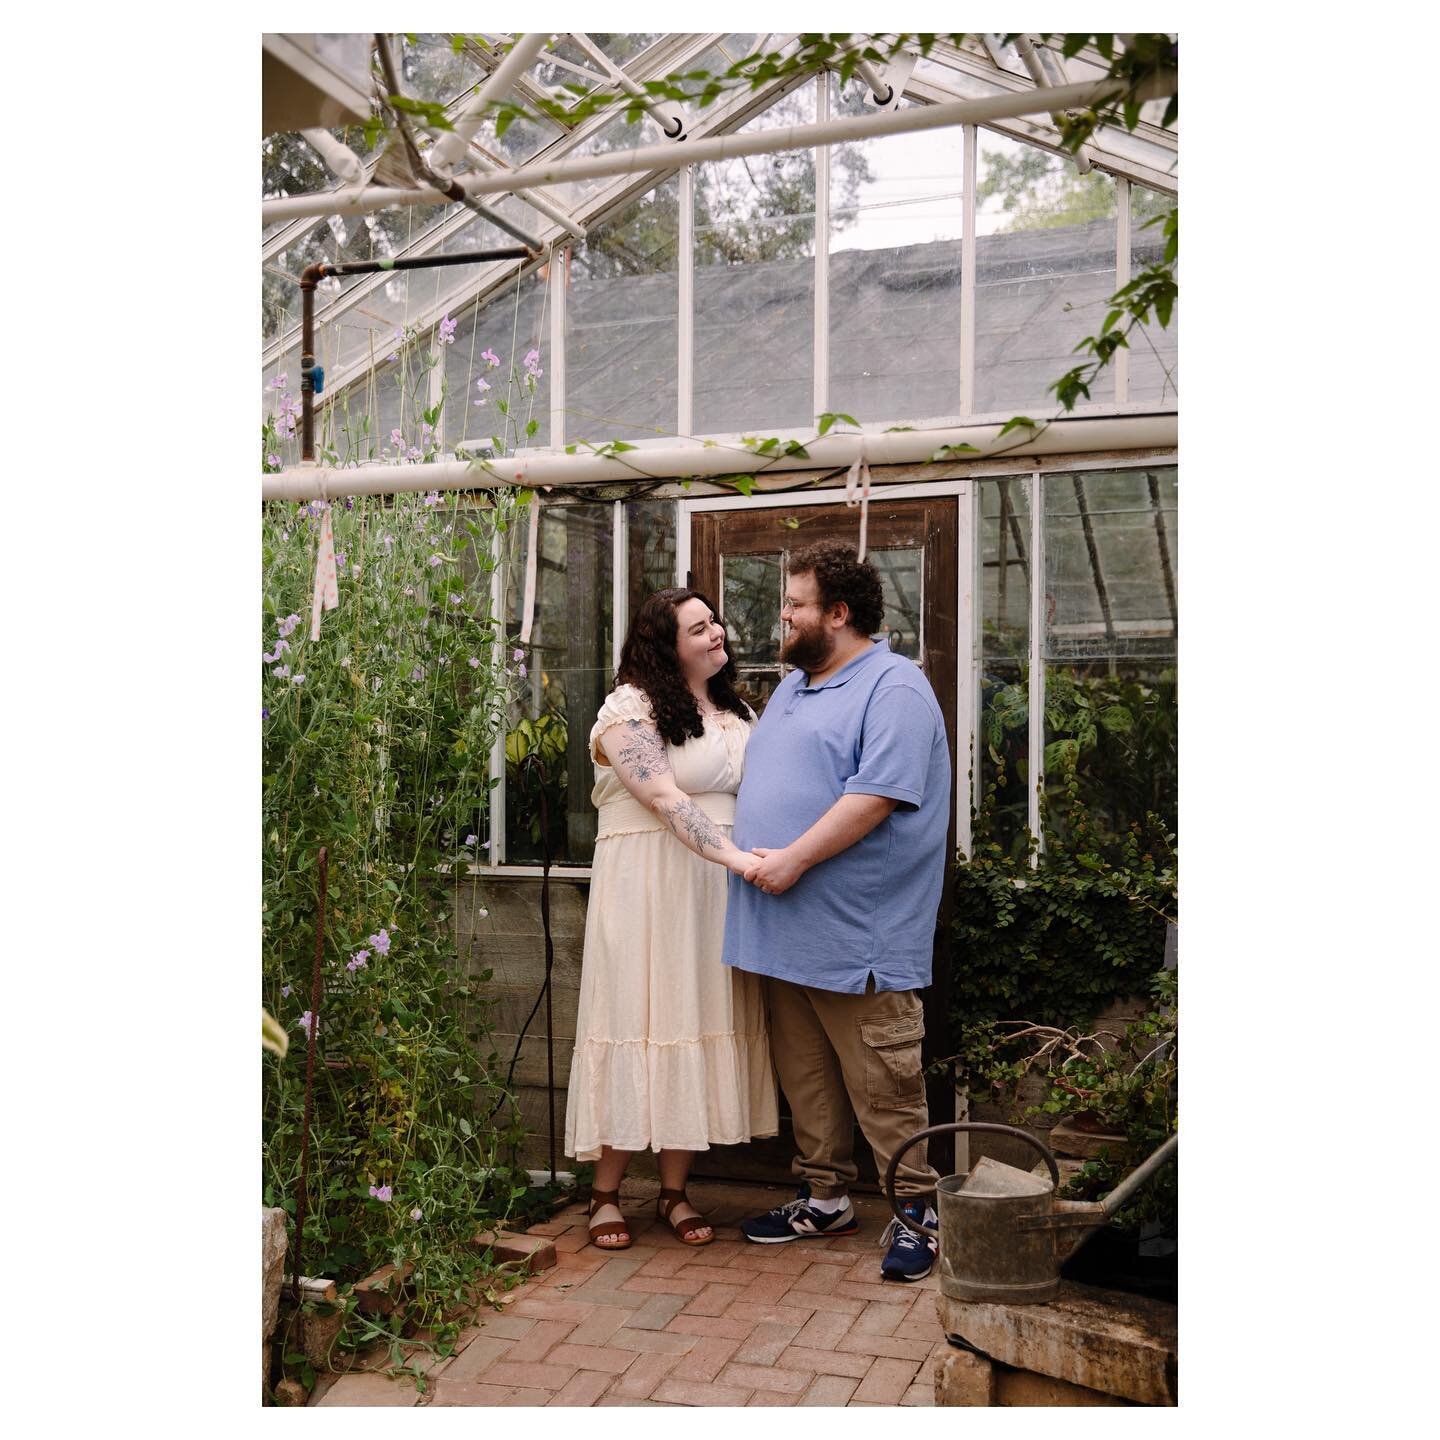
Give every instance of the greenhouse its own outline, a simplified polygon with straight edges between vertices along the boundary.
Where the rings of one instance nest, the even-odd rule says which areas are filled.
[[[1175,1405],[1178,543],[1178,53],[1173,35],[486,34],[266,34],[263,38],[261,346],[265,1363],[266,1403],[325,1405]],[[782,907],[819,904],[850,848],[818,853],[780,880],[751,817],[803,804],[805,755],[780,761],[780,716],[856,700],[850,665],[884,671],[938,738],[888,779],[866,781],[889,735],[877,713],[858,720],[843,798],[894,806],[851,843],[890,846],[859,900],[836,880],[835,910],[894,917],[850,993],[800,974]],[[860,1065],[909,1098],[867,1099],[829,1025],[842,1152],[848,1222],[826,1238],[824,1166],[777,994],[815,988],[859,1004]],[[686,677],[685,617],[722,630],[719,679],[690,685],[677,713],[732,745],[733,784],[687,785],[659,692],[636,679],[658,591],[668,595],[668,663]],[[688,999],[675,1039],[661,1033],[666,977],[603,970],[652,923],[697,935],[689,884],[720,897],[712,936],[722,1001]],[[662,1114],[739,1055],[740,1119],[711,1095],[709,1140],[661,1142]],[[661,735],[683,800],[702,800],[688,843],[615,737]],[[616,860],[646,840],[703,876],[644,883],[618,914]],[[585,1114],[633,1103],[652,1117],[649,1137],[577,1143]],[[929,1125],[930,1190],[913,1188],[886,1123],[906,1137]],[[651,1040],[603,1037],[640,983]],[[808,604],[834,620],[824,663],[796,647]],[[758,894],[761,958],[737,961],[743,907]],[[624,1097],[613,1048],[645,1045],[635,1096]],[[1111,1305],[1124,1342],[1085,1329],[1094,1295]],[[1023,1197],[1047,1217],[982,1234]],[[930,848],[907,861],[911,816],[932,815]],[[831,567],[882,601],[832,600]],[[899,898],[933,860],[937,900]],[[702,1040],[704,1079],[665,1066]],[[918,924],[924,965],[897,968]],[[678,940],[658,968],[697,964]]]

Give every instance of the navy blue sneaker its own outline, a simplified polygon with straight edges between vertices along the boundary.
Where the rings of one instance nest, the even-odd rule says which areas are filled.
[[[783,1243],[804,1238],[854,1235],[859,1229],[853,1207],[848,1200],[842,1209],[832,1214],[825,1213],[811,1206],[809,1184],[803,1181],[794,1200],[781,1205],[761,1216],[743,1221],[740,1228],[745,1238],[755,1243],[768,1244]]]
[[[925,1279],[932,1271],[938,1243],[933,1239],[917,1234],[903,1226],[898,1219],[892,1219],[879,1243],[889,1246],[881,1267],[882,1278],[911,1282]],[[937,1220],[933,1210],[928,1209],[922,1201],[909,1201],[900,1206],[905,1215],[914,1222],[936,1226]]]

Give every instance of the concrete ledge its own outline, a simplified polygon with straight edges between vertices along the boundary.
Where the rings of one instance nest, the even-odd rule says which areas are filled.
[[[937,1294],[937,1312],[946,1335],[958,1335],[988,1358],[1007,1366],[1148,1406],[1173,1406],[1178,1403],[1177,1308],[1171,1304],[1063,1281],[1059,1295],[1048,1304],[1021,1305],[961,1301]]]

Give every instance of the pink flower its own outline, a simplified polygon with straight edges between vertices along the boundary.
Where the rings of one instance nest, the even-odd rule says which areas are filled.
[[[498,368],[501,362],[498,356],[494,353],[492,349],[488,348],[481,352],[481,358],[485,360],[490,368]],[[281,380],[285,379],[282,375]]]
[[[366,966],[370,951],[365,949],[361,949],[355,953],[347,964],[347,970],[353,972]]]
[[[393,1194],[391,1185],[369,1186],[369,1195],[382,1203],[390,1203]]]
[[[376,953],[382,956],[388,955],[391,943],[390,936],[387,929],[383,929],[376,934],[370,935],[368,938]]]
[[[417,1206],[413,1208],[410,1214],[410,1218],[414,1221],[421,1221],[423,1213],[421,1208]]]

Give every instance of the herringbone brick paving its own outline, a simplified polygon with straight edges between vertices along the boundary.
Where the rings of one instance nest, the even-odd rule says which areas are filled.
[[[751,1245],[739,1234],[738,1221],[789,1197],[774,1188],[694,1182],[690,1196],[715,1227],[716,1240],[706,1248],[685,1247],[654,1216],[655,1182],[631,1181],[623,1189],[623,1208],[636,1243],[613,1255],[589,1244],[583,1206],[572,1206],[535,1230],[554,1238],[559,1263],[526,1283],[502,1313],[485,1312],[459,1339],[456,1354],[431,1366],[426,1393],[417,1393],[412,1379],[368,1372],[344,1374],[311,1397],[317,1405],[562,1406],[932,1406],[933,1360],[947,1350],[935,1311],[936,1273],[915,1284],[880,1282],[878,1241],[890,1215],[878,1197],[854,1197],[861,1230],[850,1238],[804,1240],[773,1247]]]

